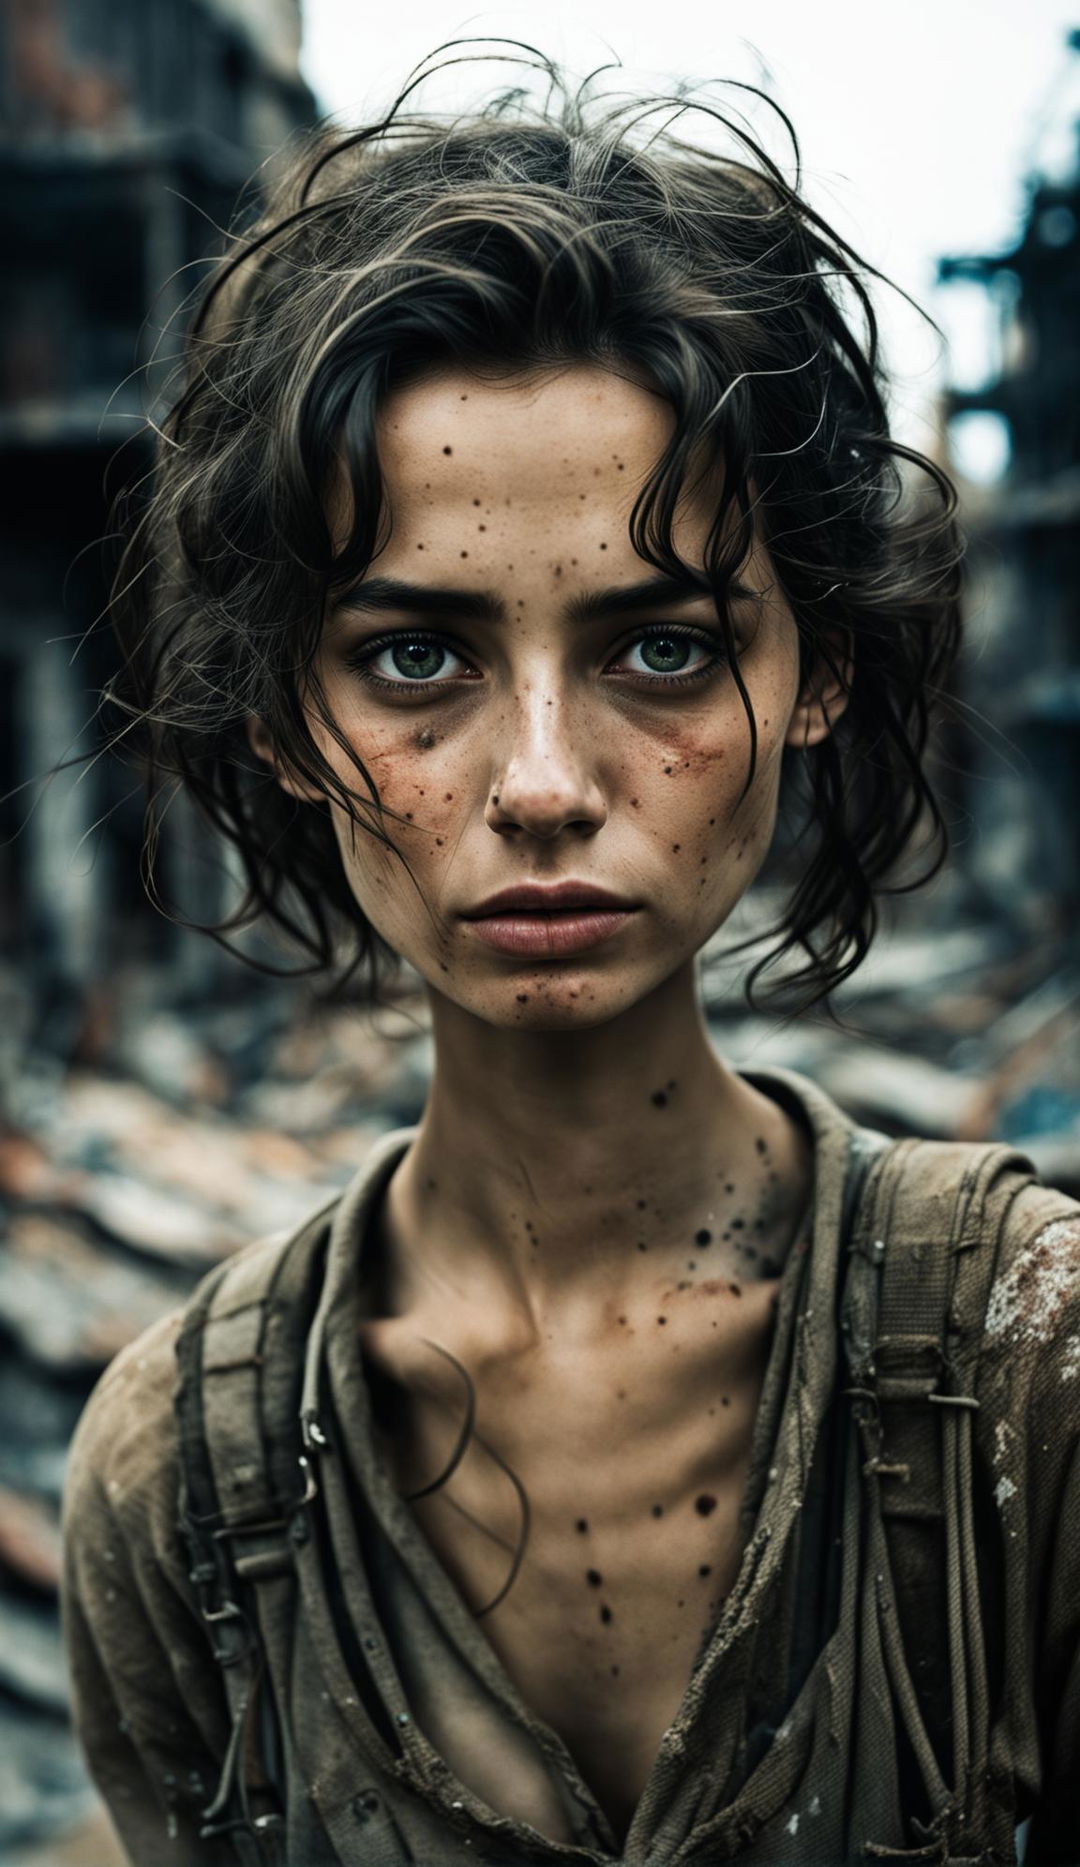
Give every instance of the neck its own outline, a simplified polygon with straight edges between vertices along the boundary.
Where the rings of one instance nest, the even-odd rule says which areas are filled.
[[[493,1028],[437,994],[431,998],[436,1064],[417,1138],[390,1184],[384,1213],[395,1310],[444,1288],[534,1313],[566,1297],[618,1299],[619,1293],[682,1262],[700,1263],[700,1274],[770,1275],[806,1201],[809,1150],[788,1116],[729,1069],[711,1046],[690,966],[624,1015],[590,1029],[534,1032]]]

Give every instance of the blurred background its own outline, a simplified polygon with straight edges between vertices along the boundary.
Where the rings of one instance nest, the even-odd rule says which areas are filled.
[[[0,1856],[3,1867],[108,1867],[120,1859],[70,1739],[57,1611],[58,1509],[67,1440],[91,1385],[110,1356],[239,1242],[296,1218],[349,1178],[378,1132],[419,1117],[431,1060],[422,999],[407,971],[377,1015],[317,1002],[308,986],[272,982],[155,913],[140,888],[141,802],[132,770],[97,757],[96,694],[112,670],[102,551],[111,492],[146,468],[177,315],[243,192],[254,203],[265,166],[291,134],[326,114],[351,123],[385,106],[415,64],[445,39],[483,35],[532,41],[580,74],[621,59],[608,89],[727,77],[753,82],[790,111],[801,137],[809,198],[941,325],[940,339],[896,292],[878,293],[898,432],[956,474],[971,554],[967,650],[936,756],[955,840],[951,864],[926,892],[896,901],[875,954],[825,1014],[789,1021],[746,1014],[727,932],[703,956],[702,984],[718,1047],[737,1060],[803,1068],[857,1115],[890,1131],[1016,1141],[1049,1179],[1080,1193],[1080,368],[1080,18],[1049,0],[909,0],[901,15],[854,0],[771,0],[699,14],[691,0],[579,0],[466,14],[414,0],[402,25],[341,0],[8,0],[0,29],[0,227],[0,447],[4,476],[0,645]],[[179,805],[169,812],[163,849],[169,879],[195,915],[213,916],[230,900],[234,871]],[[521,76],[508,64],[441,71],[423,94],[431,106],[457,107]],[[735,932],[763,923],[780,882],[766,876]],[[90,758],[44,783],[53,762],[82,752]]]

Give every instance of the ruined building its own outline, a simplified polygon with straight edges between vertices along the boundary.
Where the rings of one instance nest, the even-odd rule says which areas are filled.
[[[988,296],[997,322],[997,365],[982,385],[951,392],[946,412],[952,426],[978,421],[1000,453],[1000,469],[988,485],[969,489],[965,517],[971,539],[974,579],[971,624],[976,651],[968,658],[966,699],[976,711],[971,738],[973,775],[968,793],[971,828],[962,856],[970,878],[990,910],[1012,920],[1020,938],[1068,942],[1080,909],[1080,226],[1080,128],[1074,105],[1056,126],[1057,161],[1032,176],[1022,230],[1013,250],[991,257],[951,257],[940,262],[942,282],[976,282]],[[1070,56],[1080,65],[1080,31],[1069,35]]]
[[[0,294],[0,447],[5,487],[0,650],[0,927],[4,952],[42,992],[71,996],[127,961],[157,964],[180,987],[217,966],[212,944],[175,931],[144,901],[138,876],[141,812],[135,773],[105,759],[41,786],[41,774],[60,758],[95,746],[94,699],[113,663],[111,631],[100,627],[79,644],[104,602],[103,538],[111,493],[150,463],[143,414],[152,411],[162,369],[151,361],[164,326],[200,276],[198,261],[222,245],[217,229],[230,222],[238,196],[270,153],[314,116],[313,100],[299,73],[300,0],[10,0],[0,25],[3,125],[0,129],[0,222],[4,263]],[[166,863],[190,870],[205,842],[176,814],[165,843]],[[209,867],[197,887],[222,887]]]

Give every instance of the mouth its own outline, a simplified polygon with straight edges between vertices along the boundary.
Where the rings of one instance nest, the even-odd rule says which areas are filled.
[[[511,957],[531,960],[558,959],[580,953],[614,937],[640,909],[640,905],[590,881],[569,877],[556,882],[524,882],[496,892],[462,917],[481,942]]]

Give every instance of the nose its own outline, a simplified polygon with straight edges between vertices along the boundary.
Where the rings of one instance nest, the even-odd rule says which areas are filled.
[[[506,755],[496,759],[485,810],[485,822],[497,833],[507,835],[517,832],[547,840],[555,839],[564,829],[573,828],[584,834],[594,834],[607,819],[605,795],[596,775],[597,744],[580,712],[552,681],[533,681],[521,686],[508,703],[508,713],[503,725],[506,737],[498,749]]]

